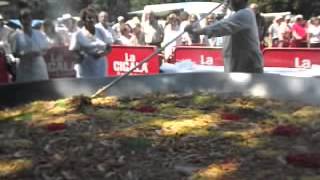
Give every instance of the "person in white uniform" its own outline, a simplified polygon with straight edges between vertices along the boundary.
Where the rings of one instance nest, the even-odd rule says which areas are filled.
[[[105,11],[101,11],[98,16],[99,23],[95,25],[97,27],[103,29],[105,33],[108,40],[108,43],[113,44],[113,43],[118,44],[119,44],[119,37],[118,37],[116,32],[112,29],[111,23],[109,21],[109,14]]]
[[[34,81],[49,80],[47,67],[45,61],[43,57],[44,54],[48,48],[48,42],[44,34],[37,30],[32,29],[31,22],[32,24],[32,18],[30,9],[25,8],[25,9],[20,10],[19,18],[22,25],[22,30],[18,30],[15,34],[13,38],[12,47],[12,51],[15,56],[19,59],[17,63],[17,71],[16,82],[30,82]]]
[[[87,8],[81,11],[81,19],[84,23],[84,27],[79,31],[72,36],[70,47],[69,45],[69,50],[76,52],[79,56],[79,62],[75,66],[76,74],[78,78],[90,78],[105,77],[107,74],[106,70],[107,70],[107,62],[106,54],[110,52],[111,49],[110,42],[106,36],[104,31],[101,29],[94,26],[97,21],[97,15],[94,9],[90,8]]]
[[[183,29],[180,28],[180,23],[179,19],[176,14],[172,13],[167,18],[167,23],[164,30],[164,34],[163,45],[167,44],[168,43],[173,39],[183,32]],[[166,60],[170,60],[172,57],[174,50],[176,46],[182,45],[182,37],[179,37],[173,42],[168,45],[164,50],[164,55]]]
[[[187,26],[184,31],[199,34],[203,34],[211,36],[218,37],[224,36],[224,66],[225,72],[234,72],[257,73],[263,73],[263,59],[262,54],[260,50],[260,45],[258,32],[255,15],[251,9],[247,7],[248,0],[231,0],[231,7],[235,12],[227,18],[220,21],[209,26],[200,29],[196,29],[191,25]]]
[[[73,18],[74,17],[70,14],[65,14],[60,18],[58,18],[58,24],[59,24],[56,28],[57,33],[61,35],[63,39],[65,46],[69,46],[70,44],[71,39],[74,33],[76,33],[79,29],[77,25],[77,20]]]

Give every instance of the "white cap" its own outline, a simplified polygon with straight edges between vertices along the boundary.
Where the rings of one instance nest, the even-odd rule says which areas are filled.
[[[135,24],[133,20],[132,19],[125,22],[127,23],[124,23],[128,25],[133,29],[135,25]]]
[[[72,19],[72,15],[68,13],[67,14],[63,14],[61,18],[62,22],[63,20]]]
[[[2,14],[0,14],[0,20],[4,20],[4,18]]]
[[[124,17],[122,16],[120,16],[117,18],[118,22],[125,20],[124,19]]]
[[[295,16],[295,21],[300,20],[298,19],[303,19],[303,15],[300,14]]]
[[[282,17],[284,16],[279,15],[275,17],[276,22],[277,21],[284,18]]]
[[[135,16],[135,18],[134,16],[131,20],[135,23],[137,24],[141,23],[139,18]]]
[[[131,22],[127,22],[131,24],[128,25],[133,29],[138,28],[136,27],[141,26],[141,24],[137,22],[136,22],[133,20],[129,21]]]
[[[286,17],[285,15],[285,20],[291,20],[291,15],[287,15]]]

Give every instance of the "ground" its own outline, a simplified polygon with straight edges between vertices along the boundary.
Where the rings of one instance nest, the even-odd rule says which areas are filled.
[[[282,102],[275,100],[246,97],[232,97],[228,95],[218,96],[198,93],[191,95],[150,95],[140,98],[129,98],[119,99],[115,97],[111,97],[92,99],[82,97],[46,102],[41,101],[18,107],[0,111],[0,179],[11,179],[32,180],[36,179],[53,180],[105,179],[120,180],[188,180],[320,180],[320,155],[318,151],[320,147],[320,111],[319,107],[292,102]]]

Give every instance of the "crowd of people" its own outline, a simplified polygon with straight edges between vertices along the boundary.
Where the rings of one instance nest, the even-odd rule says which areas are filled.
[[[320,16],[316,17],[312,17],[312,18],[306,21],[302,15],[291,16],[291,15],[284,16],[286,17],[281,16],[277,16],[272,23],[268,29],[268,37],[270,44],[270,46],[275,47],[309,47],[320,48]]]
[[[126,20],[123,16],[119,16],[116,23],[109,22],[109,15],[107,11],[96,12],[93,8],[89,7],[82,10],[78,19],[69,14],[65,14],[54,20],[47,19],[41,24],[36,26],[32,26],[32,18],[30,9],[26,8],[21,9],[19,13],[19,19],[21,23],[21,27],[17,29],[12,29],[5,24],[5,18],[0,15],[0,45],[2,53],[5,53],[10,62],[14,62],[15,66],[13,74],[17,74],[15,81],[20,82],[24,82],[48,79],[48,73],[43,56],[49,48],[57,46],[67,46],[78,60],[75,67],[77,73],[77,77],[101,77],[105,76],[107,65],[105,59],[106,55],[111,51],[111,45],[116,44],[132,46],[136,46],[151,45],[160,47],[174,39],[178,35],[183,32],[188,25],[193,24],[193,27],[203,28],[214,24],[224,17],[213,14],[206,17],[203,22],[198,22],[199,18],[197,14],[189,14],[186,12],[172,13],[168,15],[166,19],[158,19],[153,11],[145,12],[141,18],[136,17]],[[320,47],[320,16],[305,20],[302,15],[277,16],[268,28],[268,24],[261,15],[256,4],[251,4],[250,8],[255,12],[261,45],[265,47]],[[164,53],[165,60],[169,60],[176,46],[185,45],[196,45],[216,47],[222,47],[224,43],[223,37],[216,37],[205,35],[198,35],[190,33],[186,33],[165,48]]]

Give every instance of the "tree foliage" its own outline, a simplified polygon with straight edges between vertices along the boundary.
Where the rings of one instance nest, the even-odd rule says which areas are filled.
[[[249,0],[250,3],[257,3],[260,7],[262,12],[268,13],[273,12],[280,12],[289,11],[293,13],[294,14],[302,14],[306,16],[307,17],[309,17],[313,15],[320,15],[320,1],[310,0]],[[131,10],[137,10],[142,9],[144,5],[149,4],[165,3],[172,2],[185,2],[190,0],[130,0]],[[212,1],[219,2],[224,1],[222,0],[214,0]]]
[[[54,17],[60,16],[64,13],[70,13],[77,16],[81,9],[91,4],[95,4],[99,10],[104,10],[108,11],[112,19],[120,15],[126,15],[127,11],[141,10],[145,5],[150,4],[168,3],[177,2],[186,2],[192,0],[71,0],[23,0],[32,6],[33,12],[35,18]],[[260,7],[261,11],[266,13],[271,12],[278,12],[289,11],[295,14],[302,14],[308,18],[314,15],[320,15],[320,0],[249,0],[250,3],[257,3]],[[1,12],[9,17],[17,17],[17,5],[20,0],[10,0],[10,7],[4,7],[0,8]],[[224,0],[210,0],[217,2],[221,2]],[[200,1],[202,0],[195,0]]]
[[[310,0],[252,0],[252,2],[258,3],[260,7],[263,12],[276,12],[289,11],[293,13],[294,14],[302,14],[306,16],[307,17],[318,15],[320,15],[320,1]]]

